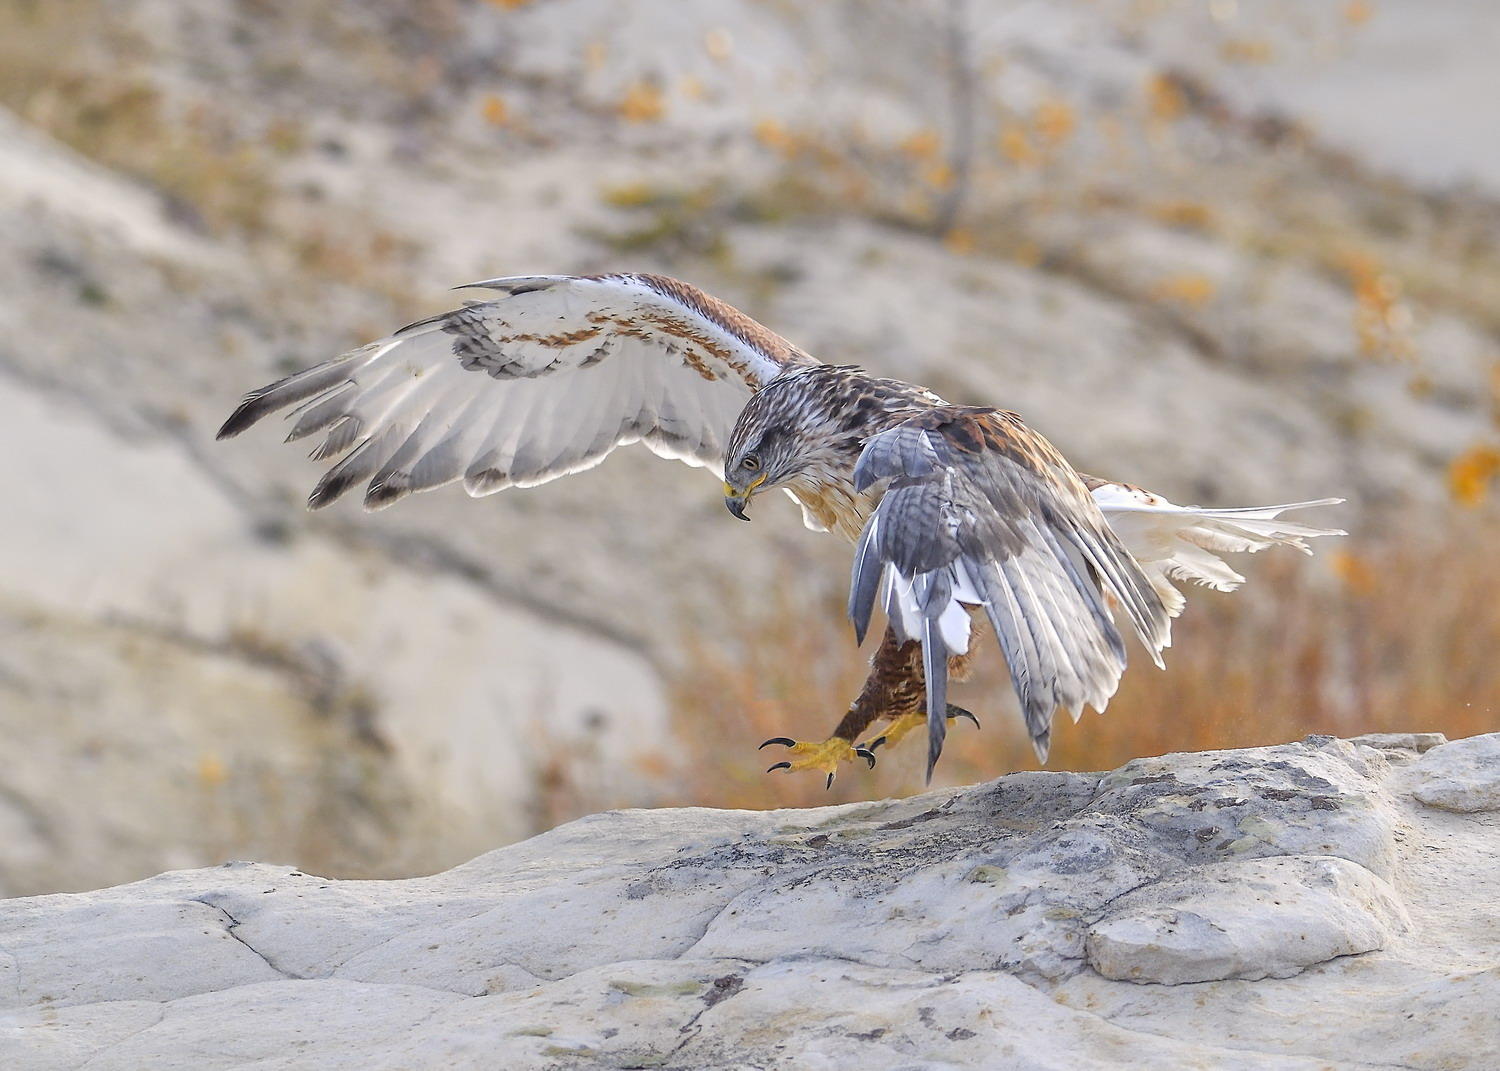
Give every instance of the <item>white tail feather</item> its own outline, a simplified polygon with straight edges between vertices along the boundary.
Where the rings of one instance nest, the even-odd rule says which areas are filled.
[[[1290,510],[1340,504],[1344,500],[1333,498],[1260,507],[1217,509],[1178,506],[1153,493],[1122,485],[1105,483],[1094,488],[1092,494],[1113,529],[1144,570],[1174,618],[1186,604],[1183,596],[1172,583],[1172,579],[1191,581],[1223,591],[1235,590],[1246,579],[1216,555],[1235,551],[1253,553],[1271,546],[1286,545],[1311,554],[1306,539],[1347,534],[1341,530],[1321,528],[1279,518],[1281,513]]]

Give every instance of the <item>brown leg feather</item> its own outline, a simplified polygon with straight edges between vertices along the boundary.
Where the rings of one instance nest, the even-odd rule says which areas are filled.
[[[874,721],[880,718],[897,718],[923,709],[924,695],[924,681],[920,644],[915,641],[901,643],[888,625],[880,646],[872,660],[872,670],[859,695],[833,732],[834,736],[851,741],[858,739]]]
[[[915,641],[901,643],[888,625],[880,646],[872,659],[872,669],[859,695],[833,732],[834,736],[851,742],[860,738],[872,723],[880,719],[897,720],[909,714],[925,713],[925,682],[920,644]],[[949,679],[961,682],[969,679],[972,674],[972,664],[980,633],[978,615],[971,609],[971,636],[968,652],[949,659]]]

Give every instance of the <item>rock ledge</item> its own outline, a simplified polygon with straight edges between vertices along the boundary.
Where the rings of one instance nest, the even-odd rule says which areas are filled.
[[[1500,1067],[1492,1010],[1500,1004],[1500,777],[1497,734],[1449,743],[1417,733],[1137,760],[1110,774],[1024,773],[904,800],[782,812],[636,811],[599,814],[429,878],[383,882],[329,881],[283,867],[234,863],[95,892],[0,901],[0,1065],[19,1068],[404,1067],[610,1068],[623,1067],[1077,1067],[1155,1061],[1163,1067]]]

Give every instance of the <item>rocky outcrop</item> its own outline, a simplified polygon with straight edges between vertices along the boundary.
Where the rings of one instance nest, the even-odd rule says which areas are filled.
[[[1415,735],[1344,741],[1323,737],[1277,747],[1141,759],[1106,775],[1028,773],[903,800],[784,812],[628,811],[598,814],[428,878],[381,882],[330,881],[283,867],[244,863],[173,873],[116,889],[0,903],[0,1063],[23,1068],[318,1067],[1089,1067],[1145,1063],[1175,1067],[1486,1067],[1500,1062],[1492,1011],[1500,1002],[1500,817],[1494,806],[1496,735],[1453,742]],[[1461,808],[1422,802],[1458,770],[1472,791]]]
[[[1447,7],[1379,5],[1372,33],[1463,43],[1476,64],[1420,63],[1468,86],[1468,107],[1371,110],[1369,92],[1406,97],[1388,59],[1367,60],[1338,4],[1294,20],[1278,5],[1231,5],[1043,4],[572,0],[537,3],[183,4],[162,0],[0,6],[0,453],[9,459],[0,532],[0,736],[28,760],[0,767],[0,895],[88,888],[235,856],[291,861],[340,876],[406,875],[442,868],[585,811],[660,800],[659,737],[682,681],[687,640],[702,641],[707,663],[743,660],[734,626],[761,611],[819,616],[844,602],[848,546],[805,531],[784,499],[744,526],[724,514],[715,480],[630,449],[569,480],[475,504],[453,487],[372,516],[348,501],[311,516],[301,506],[318,470],[267,427],[228,447],[211,440],[241,392],[451,305],[453,283],[514,272],[656,270],[692,279],[827,360],[925,382],[953,400],[1016,408],[1081,467],[1207,505],[1346,495],[1334,522],[1364,540],[1411,520],[1432,536],[1449,461],[1493,437],[1492,391],[1500,270],[1494,202],[1479,193],[1436,195],[1369,175],[1359,162],[1396,143],[1483,151],[1494,77],[1483,34],[1455,34]],[[1286,63],[1301,54],[1323,73],[1336,53],[1376,85],[1340,97],[1370,133],[1343,160],[1299,126]],[[972,68],[973,173],[957,181],[953,74]],[[963,186],[965,204],[945,242],[929,212]],[[1275,67],[1221,61],[1252,41],[1277,55]],[[777,693],[788,713],[822,709],[828,701]],[[1290,115],[1262,115],[1272,85]],[[1236,605],[1264,598],[1257,578]]]

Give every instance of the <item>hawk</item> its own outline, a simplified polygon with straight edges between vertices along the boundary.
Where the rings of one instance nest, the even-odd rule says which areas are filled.
[[[313,459],[337,461],[315,485],[307,504],[317,510],[362,483],[366,509],[381,509],[412,493],[460,481],[470,496],[535,485],[594,466],[618,446],[639,441],[658,454],[715,472],[729,512],[741,520],[755,495],[779,487],[800,504],[807,527],[839,534],[855,544],[848,613],[862,643],[877,603],[887,620],[868,680],[825,741],[769,740],[791,753],[772,768],[834,773],[844,761],[875,763],[876,751],[925,726],[929,782],[951,718],[974,716],[946,701],[949,679],[963,679],[975,649],[976,623],[986,619],[999,642],[1035,753],[1045,763],[1055,711],[1105,710],[1127,664],[1124,627],[1158,666],[1183,601],[1176,579],[1230,591],[1244,580],[1217,555],[1283,544],[1307,551],[1306,538],[1344,533],[1279,519],[1286,510],[1337,504],[1340,498],[1245,509],[1183,508],[1138,487],[1082,475],[1012,411],[950,404],[926,388],[843,365],[826,365],[729,305],[684,282],[654,274],[500,277],[468,285],[497,295],[415,323],[378,341],[247,394],[217,435],[231,438],[273,412],[294,407],[288,441],[321,434]]]

